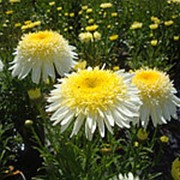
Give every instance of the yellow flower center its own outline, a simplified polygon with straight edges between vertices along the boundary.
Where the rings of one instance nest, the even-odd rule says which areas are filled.
[[[117,101],[117,97],[119,99],[124,99],[126,94],[126,87],[123,81],[123,78],[115,73],[111,71],[105,70],[100,70],[97,68],[93,69],[95,70],[82,70],[75,74],[73,74],[66,79],[65,83],[63,83],[61,88],[62,92],[62,96],[65,98],[64,102],[68,107],[72,109],[76,109],[78,113],[78,111],[82,110],[86,113],[94,114],[95,113],[99,110],[105,110],[110,107],[114,107]]]
[[[142,101],[149,100],[150,97],[151,98],[157,100],[162,100],[167,98],[170,93],[171,85],[169,78],[166,74],[161,72],[154,69],[149,69],[145,70],[138,70],[132,80],[133,84],[135,84],[140,91],[141,97],[144,100]]]
[[[68,44],[66,40],[59,34],[57,32],[49,31],[39,31],[41,32],[25,34],[22,38],[22,39],[19,43],[18,49],[19,53],[22,53],[25,58],[26,56],[26,59],[32,59],[33,56],[35,60],[41,59],[47,59],[47,57],[52,57],[48,59],[50,60],[57,53],[62,53],[62,54],[67,51],[65,50],[68,49]]]

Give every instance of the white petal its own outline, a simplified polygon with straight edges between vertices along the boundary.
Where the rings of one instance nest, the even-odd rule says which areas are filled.
[[[70,124],[74,118],[73,119],[74,116],[73,115],[66,118],[68,119],[67,123],[61,126],[61,133],[63,133],[67,128]],[[66,119],[65,120],[66,122]]]
[[[72,114],[66,115],[66,116],[61,122],[62,127],[63,126],[67,124],[74,116],[74,114],[70,113]]]
[[[113,114],[115,121],[115,122],[118,126],[122,128],[123,127],[129,128],[130,127],[129,122],[129,120],[122,116],[118,111],[114,110]]]
[[[54,121],[52,120],[63,119],[66,114],[68,114],[69,110],[69,109],[65,107],[61,107],[63,108],[60,108],[52,114],[52,115],[50,119],[50,120]]]
[[[134,177],[132,173],[130,172],[129,171],[128,176],[129,180],[134,180]]]
[[[112,135],[113,133],[113,131],[110,124],[109,125],[109,121],[105,120],[104,121],[108,130]]]
[[[20,64],[16,64],[14,65],[10,68],[9,69],[9,70],[13,69],[12,74],[13,77],[18,76],[16,75],[20,74],[21,70],[21,68]]]
[[[96,120],[93,120],[93,125],[91,131],[92,134],[95,132],[97,124]]]
[[[170,116],[168,105],[165,103],[164,102],[163,109],[163,113],[166,119],[169,121],[171,120],[171,114]]]
[[[48,75],[53,79],[55,79],[55,73],[53,64],[50,62],[47,61],[43,63],[43,79],[46,83],[48,76]]]
[[[30,65],[24,65],[22,68],[21,72],[18,77],[18,78],[23,79],[28,75],[31,70],[32,66]]]
[[[93,124],[93,121],[92,117],[88,116],[86,120],[88,124],[89,129],[91,129]]]
[[[155,107],[150,111],[151,113],[151,118],[154,126],[155,128],[158,124],[159,121],[160,123],[160,120],[157,114]]]
[[[104,113],[107,121],[108,121],[111,126],[114,126],[114,118],[112,116],[111,112],[108,111]]]
[[[102,138],[103,137],[105,136],[105,130],[104,123],[102,118],[101,118],[97,119],[97,120],[99,132]]]
[[[73,129],[70,137],[74,136],[72,135],[77,135],[77,134],[79,131],[84,121],[85,116],[81,113],[80,115],[79,113],[79,115],[75,121]]]
[[[46,109],[47,107],[46,112],[51,112],[57,110],[59,108],[60,108],[61,105],[59,101],[56,101],[50,104],[50,105],[46,107]],[[49,102],[48,99],[47,101]]]
[[[38,84],[40,80],[41,71],[41,67],[38,63],[38,65],[34,66],[32,70],[32,81],[37,84]]]
[[[178,98],[178,97],[174,95],[173,97],[173,101],[176,106],[180,107],[180,98]]]
[[[88,126],[87,120],[85,123],[85,132],[86,138],[90,140],[91,142],[93,135],[90,130]]]
[[[149,105],[143,104],[143,106],[141,106],[140,113],[140,118],[142,126],[146,128],[148,124],[149,120],[150,112],[150,107],[147,106]]]

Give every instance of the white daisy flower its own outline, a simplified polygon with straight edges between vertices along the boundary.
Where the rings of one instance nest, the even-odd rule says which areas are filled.
[[[13,77],[18,76],[19,79],[24,79],[32,70],[31,75],[32,81],[37,84],[39,83],[41,76],[46,83],[49,75],[54,81],[55,77],[55,69],[58,74],[62,76],[66,73],[70,71],[75,62],[73,60],[77,54],[72,51],[76,48],[67,44],[69,43],[60,35],[56,32],[45,30],[47,31],[41,31],[33,33],[25,34],[22,39],[19,43],[15,53],[15,57],[10,68]]]
[[[50,98],[49,96],[48,102],[51,103],[47,108],[47,112],[51,112],[55,111],[50,118],[54,125],[60,123],[62,133],[69,126],[72,121],[74,121],[74,126],[71,135],[72,136],[77,134],[84,122],[85,122],[85,130],[86,138],[91,140],[97,127],[102,138],[105,136],[105,125],[109,131],[113,134],[113,128],[115,124],[122,128],[123,127],[129,128],[130,127],[129,123],[132,121],[137,121],[139,116],[139,109],[141,104],[140,100],[138,96],[138,91],[136,87],[131,84],[131,75],[122,71],[113,72],[109,70],[105,70],[97,68],[94,69],[90,68],[84,70],[80,70],[76,73],[72,73],[66,78],[60,80],[60,84],[55,84],[55,89],[51,91]]]
[[[177,117],[176,110],[176,106],[180,107],[180,99],[173,94],[177,93],[176,89],[173,87],[173,83],[170,80],[168,75],[167,74],[162,72],[155,69],[150,69],[146,68],[148,69],[141,69],[136,71],[134,76],[132,80],[133,84],[137,86],[137,87],[140,91],[141,99],[143,103],[140,110],[140,120],[143,127],[147,127],[149,121],[151,116],[153,124],[155,127],[159,124],[164,124],[171,120],[171,116],[172,117],[176,119]]]

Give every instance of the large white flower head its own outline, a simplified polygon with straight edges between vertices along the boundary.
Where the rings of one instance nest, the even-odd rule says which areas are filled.
[[[96,68],[88,68],[84,70],[80,70],[76,73],[72,73],[66,78],[60,80],[61,83],[56,85],[54,90],[52,90],[48,101],[50,104],[47,109],[48,112],[56,111],[52,115],[50,119],[54,121],[54,125],[60,123],[62,132],[69,126],[72,121],[74,121],[74,125],[71,136],[76,135],[80,129],[85,121],[85,130],[86,138],[91,140],[96,129],[98,127],[101,137],[105,137],[105,125],[112,134],[113,132],[112,126],[113,128],[116,123],[120,127],[130,127],[129,122],[138,120],[139,113],[139,109],[141,104],[140,100],[138,96],[138,91],[136,87],[131,84],[131,75],[122,71],[113,72],[113,71]]]
[[[38,84],[40,80],[41,76],[46,83],[48,76],[55,80],[55,69],[61,77],[65,73],[69,72],[74,64],[73,58],[76,58],[77,54],[72,51],[76,48],[68,44],[68,43],[59,33],[51,31],[45,30],[47,31],[41,31],[33,33],[29,33],[22,36],[22,40],[20,41],[14,54],[16,55],[14,59],[10,68],[12,71],[12,76],[18,76],[19,79],[23,79],[32,71],[31,77],[33,82]]]
[[[175,118],[176,120],[177,116],[176,111],[176,106],[180,107],[180,99],[173,94],[177,93],[176,89],[173,87],[173,83],[170,81],[169,77],[166,73],[153,69],[145,68],[147,69],[141,69],[136,71],[134,76],[132,80],[133,84],[137,86],[137,87],[140,91],[141,99],[143,103],[140,110],[140,117],[141,123],[143,127],[147,127],[150,117],[151,117],[153,124],[155,127],[159,124],[164,124],[168,122],[166,121],[170,121],[171,117]]]

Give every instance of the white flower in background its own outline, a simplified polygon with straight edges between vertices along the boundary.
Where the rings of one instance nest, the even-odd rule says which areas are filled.
[[[124,127],[128,128],[130,127],[129,123],[132,121],[137,121],[139,118],[139,109],[141,104],[140,100],[138,96],[138,91],[136,87],[131,84],[132,75],[121,71],[114,72],[109,70],[105,70],[97,68],[94,69],[90,68],[84,70],[80,70],[76,73],[71,74],[66,78],[60,80],[60,83],[55,85],[55,89],[51,91],[50,97],[48,98],[48,102],[51,103],[47,108],[47,112],[54,112],[50,118],[54,125],[60,123],[61,127],[61,132],[65,131],[72,121],[74,122],[74,125],[71,136],[76,135],[85,121],[85,130],[86,138],[91,140],[97,127],[101,136],[101,137],[105,137],[105,126],[113,134],[113,128],[115,124],[122,128]]]
[[[155,127],[159,124],[164,124],[171,120],[172,116],[175,120],[177,117],[176,110],[176,106],[180,107],[180,99],[173,94],[177,93],[176,89],[173,87],[173,83],[170,81],[169,77],[166,73],[159,71],[155,69],[150,69],[146,68],[148,69],[142,69],[135,71],[135,75],[132,80],[133,84],[137,86],[137,87],[140,91],[140,97],[143,103],[143,104],[140,109],[140,120],[143,127],[147,127],[148,124],[151,116],[153,124]]]
[[[39,83],[41,76],[42,76],[43,81],[47,81],[49,75],[54,81],[55,77],[55,69],[58,74],[62,76],[71,70],[75,63],[73,60],[77,54],[72,51],[76,48],[69,45],[67,41],[59,34],[57,32],[47,31],[41,31],[33,33],[29,33],[22,36],[22,40],[19,43],[16,51],[14,54],[16,55],[14,59],[10,68],[13,77],[18,76],[19,79],[24,79],[32,70],[31,75],[32,81],[37,84]]]
[[[2,61],[0,59],[0,72],[4,70],[3,69],[4,65]]]
[[[83,32],[79,34],[79,40],[84,43],[90,42],[91,41],[92,42],[93,41],[93,37],[92,33],[88,32]]]
[[[119,174],[119,175],[114,177],[111,179],[109,180],[140,180],[140,179],[137,175],[136,177],[130,172],[126,175]]]

